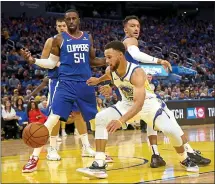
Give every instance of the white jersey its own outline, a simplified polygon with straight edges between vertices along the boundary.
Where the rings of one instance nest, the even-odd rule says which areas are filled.
[[[130,62],[128,62],[125,76],[121,78],[118,76],[117,72],[113,72],[111,73],[112,77],[112,79],[114,83],[118,88],[122,97],[122,101],[130,103],[133,102],[133,86],[130,81],[132,75],[135,70],[135,69],[139,68],[143,69],[140,66]],[[149,83],[148,80],[146,80],[145,85],[146,95],[146,99],[149,98],[156,98],[156,96],[154,92],[151,88]]]

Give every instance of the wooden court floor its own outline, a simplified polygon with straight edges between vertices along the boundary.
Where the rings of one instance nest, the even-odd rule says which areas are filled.
[[[94,158],[81,158],[81,146],[80,141],[76,136],[70,135],[59,144],[59,152],[62,157],[62,161],[46,161],[46,147],[41,154],[37,172],[31,173],[21,173],[22,167],[27,161],[33,149],[27,147],[21,140],[13,140],[3,141],[1,145],[1,183],[142,183],[146,182],[161,183],[214,183],[214,125],[201,125],[197,126],[190,126],[182,127],[192,147],[201,151],[204,157],[210,158],[212,161],[210,166],[200,167],[200,173],[190,173],[185,171],[180,165],[175,152],[170,144],[168,139],[161,133],[159,133],[158,140],[160,153],[167,163],[165,167],[153,169],[148,165],[151,157],[151,153],[148,145],[146,133],[141,133],[140,130],[135,130],[119,131],[112,135],[110,137],[107,147],[107,153],[114,158],[114,163],[109,164],[107,168],[109,177],[103,180],[93,179],[94,180],[81,176],[75,170],[80,167],[90,166]],[[90,135],[90,141],[94,147],[93,135]]]

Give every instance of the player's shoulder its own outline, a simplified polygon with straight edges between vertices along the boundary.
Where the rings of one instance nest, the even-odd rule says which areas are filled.
[[[138,45],[138,40],[136,38],[132,37],[128,37],[124,39],[123,42],[124,45]]]

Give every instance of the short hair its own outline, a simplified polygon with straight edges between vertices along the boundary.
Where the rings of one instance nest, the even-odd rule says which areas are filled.
[[[56,21],[57,22],[65,22],[65,21],[64,17],[59,17],[61,18],[57,18]]]
[[[123,26],[125,26],[128,22],[130,20],[134,19],[138,21],[140,24],[140,19],[136,16],[134,15],[130,15],[132,16],[126,16],[124,20],[123,21]]]
[[[122,52],[124,55],[126,50],[124,44],[122,42],[118,41],[112,41],[105,46],[105,50],[109,49],[113,48],[112,49]]]
[[[75,9],[70,9],[66,11],[65,14],[67,13],[74,12],[78,15],[79,18],[79,12]]]

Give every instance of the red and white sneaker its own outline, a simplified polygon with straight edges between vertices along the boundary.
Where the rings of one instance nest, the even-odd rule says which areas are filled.
[[[31,155],[33,156],[30,156],[30,157],[27,164],[25,165],[24,166],[22,170],[23,173],[30,173],[36,170],[37,170],[37,164],[39,160],[39,158],[35,156]]]
[[[108,163],[113,163],[113,160],[110,156],[106,155],[105,162]]]

